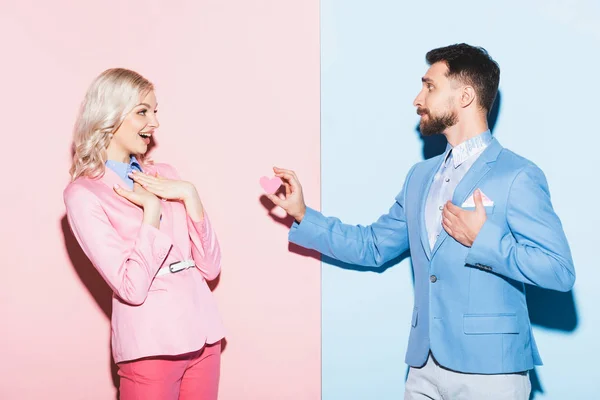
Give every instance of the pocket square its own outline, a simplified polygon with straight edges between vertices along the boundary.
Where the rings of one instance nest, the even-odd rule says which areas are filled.
[[[473,194],[471,194],[468,198],[462,205],[461,207],[465,208],[466,207],[474,208],[475,204]],[[494,202],[482,192],[481,191],[482,200],[484,207],[490,207],[494,205]]]

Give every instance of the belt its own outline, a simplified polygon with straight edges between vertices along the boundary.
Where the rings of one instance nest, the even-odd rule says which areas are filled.
[[[195,262],[192,260],[186,260],[182,261],[176,262],[166,266],[164,266],[158,270],[156,276],[160,276],[172,273],[176,273],[196,266]]]

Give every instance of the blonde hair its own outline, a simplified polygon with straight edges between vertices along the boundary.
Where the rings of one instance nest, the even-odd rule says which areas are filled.
[[[154,89],[153,84],[136,72],[121,68],[113,68],[105,71],[96,78],[90,86],[81,105],[75,125],[73,137],[73,160],[70,172],[72,180],[82,176],[96,178],[104,174],[107,157],[107,149],[113,135],[123,122],[128,113],[138,104],[141,99]],[[143,163],[143,155],[137,155],[139,161]]]

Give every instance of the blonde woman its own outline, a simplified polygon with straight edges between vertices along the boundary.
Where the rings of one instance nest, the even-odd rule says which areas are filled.
[[[72,181],[63,192],[68,220],[75,237],[90,260],[113,291],[113,303],[111,323],[113,357],[119,368],[121,399],[169,400],[204,399],[217,399],[220,370],[220,342],[224,334],[214,299],[207,283],[220,273],[220,247],[194,184],[180,179],[174,168],[166,164],[154,164],[146,161],[144,156],[159,124],[157,118],[157,102],[153,85],[138,73],[124,69],[109,69],[95,79],[88,90],[80,110],[74,133],[74,156],[71,171]]]

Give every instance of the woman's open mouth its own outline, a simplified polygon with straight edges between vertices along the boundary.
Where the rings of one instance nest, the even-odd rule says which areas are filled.
[[[152,133],[148,133],[140,132],[139,135],[147,146],[150,142],[150,139],[152,135]]]

